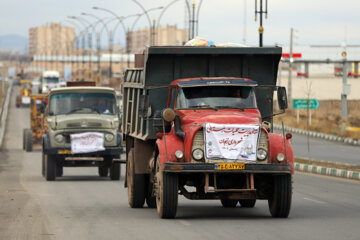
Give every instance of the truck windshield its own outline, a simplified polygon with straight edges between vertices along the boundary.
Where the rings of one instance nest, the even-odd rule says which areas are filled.
[[[256,102],[254,90],[252,87],[244,86],[204,86],[200,87],[195,87],[181,88],[178,92],[177,100],[176,105],[176,109],[184,109],[207,108],[214,108],[218,109],[227,108],[238,108],[242,109],[249,108],[256,108]]]
[[[77,113],[90,114],[116,114],[117,112],[116,102],[115,95],[108,93],[59,93],[51,96],[49,102],[49,115],[56,115]]]
[[[58,83],[59,82],[59,78],[57,77],[47,77],[45,78],[44,79],[44,83]]]

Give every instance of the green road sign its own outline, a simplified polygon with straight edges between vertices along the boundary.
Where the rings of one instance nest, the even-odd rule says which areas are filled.
[[[316,99],[293,99],[293,109],[307,109],[307,108],[309,105],[309,109],[317,109],[319,106],[319,101]]]

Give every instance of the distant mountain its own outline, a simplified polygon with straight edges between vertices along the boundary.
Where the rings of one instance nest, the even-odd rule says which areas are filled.
[[[7,34],[9,35],[0,35],[0,49],[6,51],[13,50],[11,51],[23,52],[27,51],[28,45],[28,39],[19,35],[11,34]]]

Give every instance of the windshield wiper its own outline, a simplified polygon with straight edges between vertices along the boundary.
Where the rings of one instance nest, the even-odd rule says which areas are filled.
[[[213,107],[209,105],[197,105],[195,106],[189,106],[189,108],[197,108],[208,109],[212,109],[217,111],[218,109],[215,107]]]
[[[92,111],[97,113],[100,114],[100,113],[97,109],[88,107],[81,107],[83,108],[79,108],[73,109],[69,112],[65,114],[69,114],[79,111],[86,109],[88,109],[92,110]]]
[[[243,109],[246,109],[242,107],[230,106],[216,106],[216,108],[220,108],[221,110],[221,108],[230,109],[240,109],[238,110],[246,111]]]

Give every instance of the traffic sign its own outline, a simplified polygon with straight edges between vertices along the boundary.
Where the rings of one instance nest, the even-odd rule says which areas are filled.
[[[319,106],[320,105],[318,100],[316,99],[293,99],[293,109],[307,109],[309,106],[309,109],[317,109]]]

